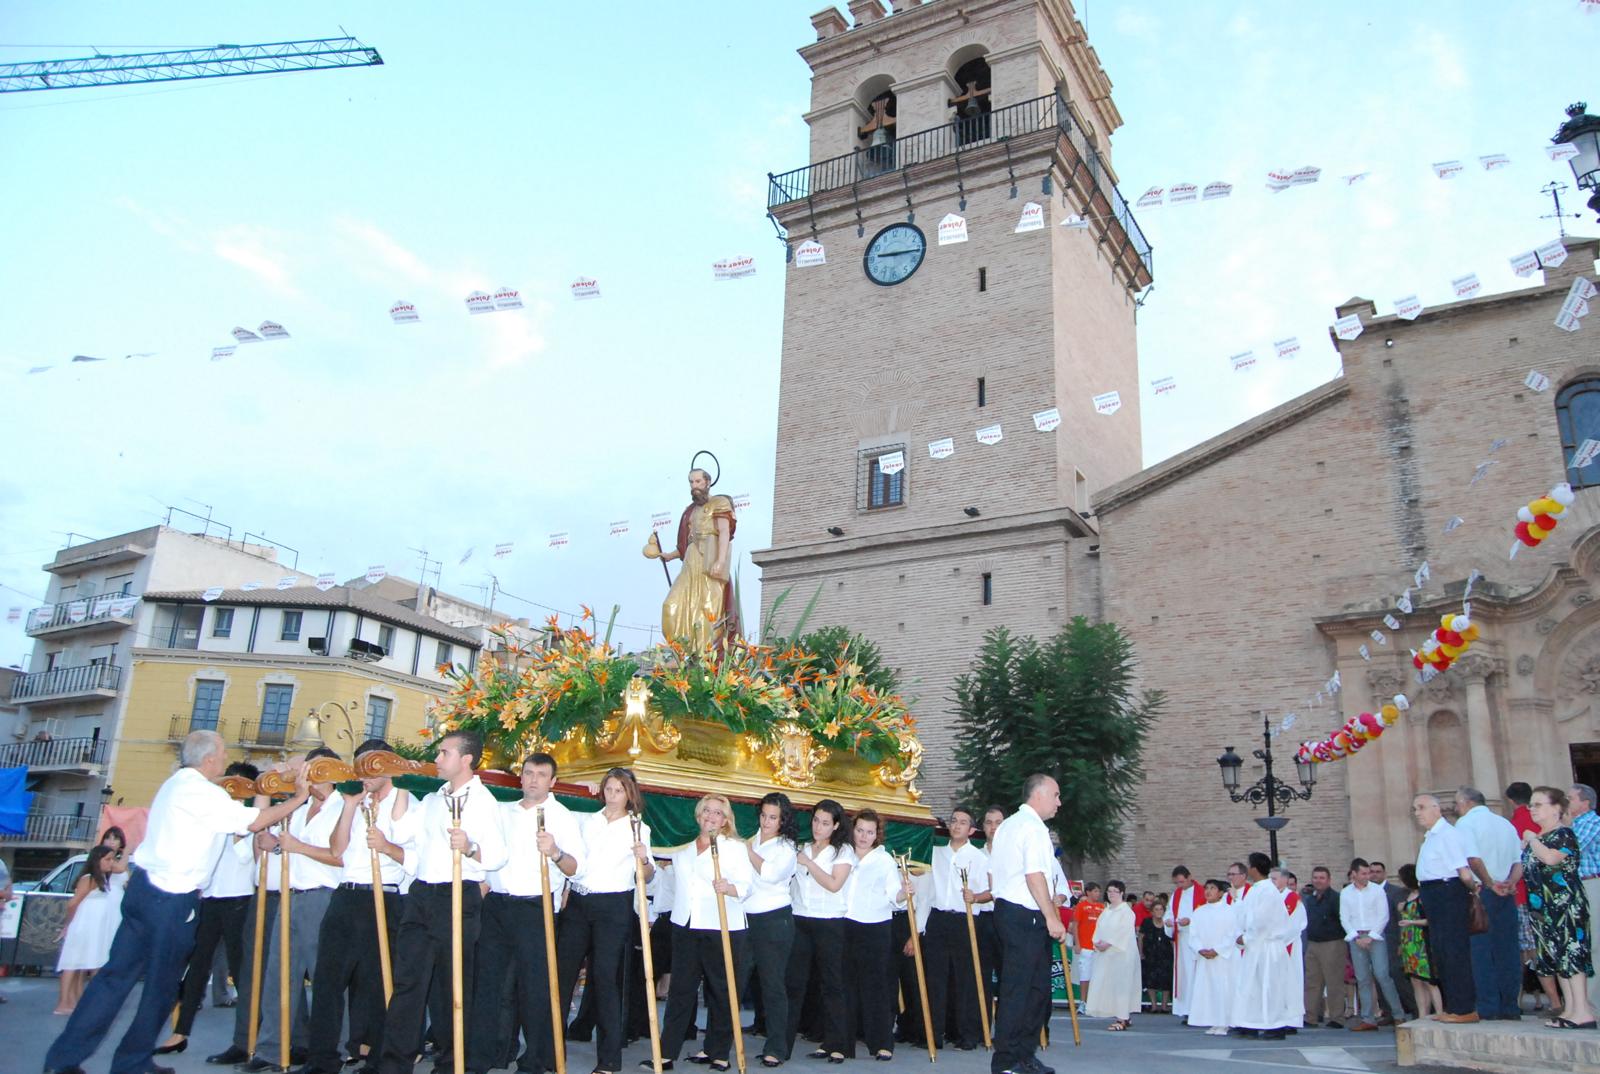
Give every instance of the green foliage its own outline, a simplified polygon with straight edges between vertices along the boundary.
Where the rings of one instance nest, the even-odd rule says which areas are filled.
[[[842,626],[828,626],[792,639],[775,639],[774,646],[781,651],[778,661],[779,673],[793,676],[800,661],[829,668],[839,661],[854,663],[859,670],[854,677],[881,694],[894,695],[902,692],[899,671],[886,666],[880,649],[873,641]]]
[[[1106,859],[1123,846],[1122,825],[1135,808],[1134,796],[1144,777],[1141,747],[1165,699],[1161,691],[1134,692],[1135,657],[1131,643],[1115,624],[1092,624],[1079,616],[1043,645],[1030,637],[1016,638],[1003,627],[990,631],[971,670],[955,682],[959,735],[956,757],[966,774],[965,789],[978,809],[997,802],[1010,809],[1020,802],[1023,780],[1034,771],[1054,775],[1061,786],[1062,806],[1052,825],[1069,860]]]

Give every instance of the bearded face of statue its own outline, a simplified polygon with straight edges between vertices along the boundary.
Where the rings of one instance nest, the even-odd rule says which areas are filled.
[[[689,475],[689,485],[692,502],[697,505],[702,505],[706,503],[709,497],[710,480],[709,476],[705,471],[697,469],[691,471]]]

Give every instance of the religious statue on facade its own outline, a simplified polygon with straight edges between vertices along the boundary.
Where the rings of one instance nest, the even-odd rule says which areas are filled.
[[[730,497],[710,493],[714,480],[705,469],[695,468],[689,472],[691,503],[680,516],[675,550],[663,550],[653,531],[644,548],[644,556],[663,561],[680,560],[683,565],[662,606],[663,636],[696,652],[739,633],[739,617],[731,582],[731,543],[736,527],[735,511]]]

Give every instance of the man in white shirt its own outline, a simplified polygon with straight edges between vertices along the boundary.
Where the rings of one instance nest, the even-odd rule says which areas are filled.
[[[995,929],[1002,951],[997,1024],[994,1028],[991,1074],[1055,1074],[1035,1057],[1039,1031],[1048,1019],[1051,1007],[1051,941],[1061,941],[1066,933],[1048,886],[1055,856],[1046,822],[1054,817],[1061,806],[1058,782],[1045,774],[1033,774],[1024,783],[1025,802],[999,826],[992,840],[990,856],[991,890],[995,899]]]
[[[490,872],[504,867],[508,855],[499,806],[475,772],[483,750],[482,739],[474,732],[454,731],[440,739],[435,761],[436,772],[445,783],[407,812],[396,826],[397,842],[410,845],[404,855],[407,865],[415,864],[415,880],[403,898],[394,951],[394,989],[385,1019],[380,1074],[410,1074],[419,1051],[430,982],[437,980],[448,998],[452,989],[452,864],[456,850],[461,856],[464,1025],[470,1024],[476,948],[480,924],[481,886]],[[440,1057],[434,1069],[441,1074],[454,1068],[451,1019],[432,1026]],[[450,800],[460,803],[460,826],[451,819]]]
[[[1513,890],[1522,877],[1521,841],[1512,822],[1488,809],[1482,791],[1465,785],[1455,792],[1456,830],[1466,844],[1469,866],[1480,882],[1479,897],[1488,918],[1489,931],[1471,936],[1470,943],[1477,1012],[1482,1020],[1515,1020],[1521,1018],[1520,999],[1523,968],[1520,949],[1520,928]]]
[[[145,983],[138,1008],[111,1061],[111,1074],[171,1074],[170,1070],[151,1061],[158,1036],[173,1010],[180,974],[193,942],[200,891],[213,872],[227,836],[260,831],[288,817],[306,801],[308,791],[302,776],[297,781],[294,796],[281,804],[258,809],[233,800],[217,784],[228,764],[224,742],[214,731],[191,731],[180,750],[181,768],[161,785],[149,810],[145,839],[132,856],[131,876],[122,903],[122,920],[107,963],[90,980],[75,1010],[45,1056],[45,1074],[81,1074],[81,1062],[93,1054],[118,1015],[126,997],[142,977]]]
[[[264,833],[256,838],[265,851],[279,850],[290,856],[289,944],[286,954],[281,943],[273,944],[265,959],[262,976],[261,1021],[254,1057],[239,1067],[249,1074],[280,1068],[281,960],[287,956],[290,988],[291,1061],[304,1062],[310,1045],[309,1004],[304,981],[314,975],[321,925],[342,870],[342,860],[328,848],[344,804],[341,796],[332,793],[332,783],[312,783],[310,799],[290,817],[286,832],[277,837]],[[335,751],[320,746],[290,763],[302,766],[317,758],[339,759]]]
[[[917,890],[917,927],[924,936],[923,953],[936,1047],[944,1048],[950,1039],[957,1050],[972,1050],[983,1043],[976,982],[972,961],[972,945],[967,926],[967,906],[988,889],[988,858],[970,840],[975,830],[975,819],[969,807],[957,805],[948,818],[949,844],[933,848],[931,868]],[[953,985],[956,1016],[953,1025],[946,1025]]]
[[[1360,1020],[1349,1028],[1353,1031],[1372,1031],[1378,1029],[1377,990],[1381,989],[1391,1011],[1401,1009],[1398,993],[1391,977],[1386,931],[1389,923],[1389,906],[1382,886],[1371,883],[1370,863],[1359,857],[1352,861],[1350,869],[1353,881],[1339,892],[1339,914],[1357,983]],[[1392,1024],[1392,1019],[1385,1019],[1383,1024]]]
[[[1450,1023],[1478,1023],[1468,926],[1470,895],[1478,884],[1469,863],[1466,842],[1444,817],[1437,796],[1421,793],[1413,799],[1412,816],[1426,833],[1415,864],[1422,904],[1429,931],[1429,947],[1440,984],[1444,1013],[1434,1016],[1440,1021]]]
[[[553,913],[560,912],[568,879],[582,867],[584,848],[577,816],[553,795],[558,763],[547,752],[528,755],[521,768],[522,800],[499,805],[509,853],[505,866],[489,874],[490,893],[484,898],[474,988],[474,1016],[468,1031],[466,1060],[469,1073],[479,1074],[504,1065],[516,1039],[504,1040],[502,1010],[507,984],[513,985],[517,1015],[512,1024],[521,1023],[525,1044],[516,1068],[523,1074],[540,1074],[555,1067],[540,870],[546,869]]]
[[[400,914],[400,886],[405,879],[404,848],[391,841],[397,823],[414,804],[410,793],[395,788],[389,777],[364,778],[359,789],[346,795],[329,846],[330,855],[340,859],[339,881],[322,922],[314,976],[309,1055],[305,1066],[296,1074],[339,1074],[343,1065],[337,1046],[347,1000],[351,1012],[349,1046],[353,1058],[365,1045],[369,1071],[380,1051],[386,1002],[378,944],[378,925],[373,893],[372,857],[375,851],[379,862],[379,881],[391,958]],[[373,738],[356,747],[355,759],[374,751],[393,752],[388,743]],[[366,813],[370,808],[375,822],[369,826]]]

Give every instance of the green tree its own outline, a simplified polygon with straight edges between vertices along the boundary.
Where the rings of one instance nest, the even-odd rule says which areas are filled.
[[[1062,808],[1052,823],[1069,862],[1107,858],[1123,846],[1123,824],[1135,809],[1134,795],[1143,781],[1142,749],[1146,736],[1165,701],[1160,691],[1136,692],[1133,684],[1135,657],[1132,644],[1114,623],[1092,624],[1079,616],[1043,645],[1028,637],[1018,639],[1001,627],[989,633],[971,671],[956,682],[960,737],[956,758],[966,773],[965,789],[979,805],[998,801],[1009,808],[1021,801],[1022,783],[1031,772],[1051,773],[1061,785]]]

